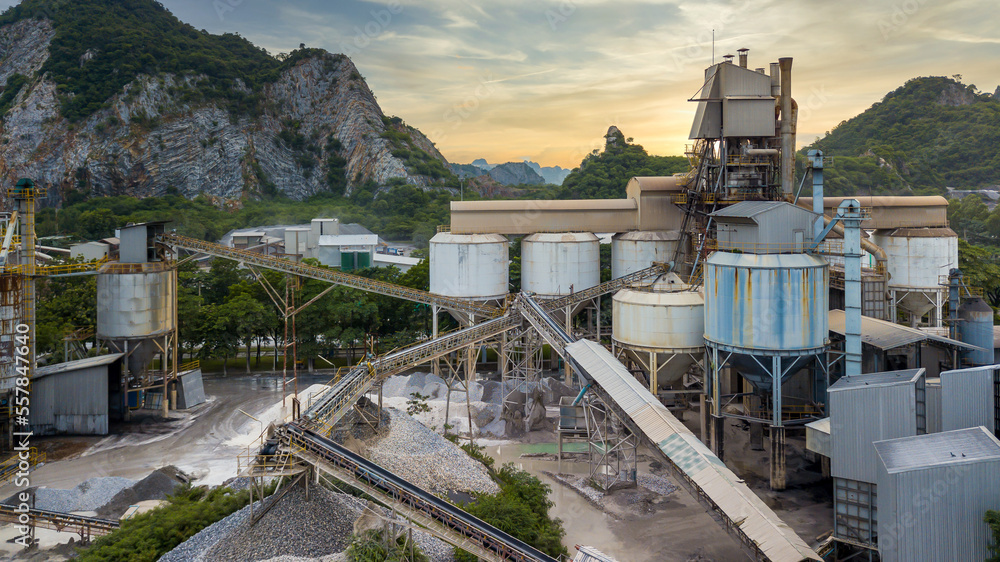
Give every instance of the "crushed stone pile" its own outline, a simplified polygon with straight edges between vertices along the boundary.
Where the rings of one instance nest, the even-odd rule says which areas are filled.
[[[456,445],[420,423],[406,413],[393,408],[387,408],[390,418],[389,427],[380,429],[375,441],[369,444],[367,454],[372,461],[414,484],[432,493],[443,494],[453,491],[491,494],[499,492],[499,487],[491,478],[485,466],[470,457]]]
[[[183,484],[185,478],[175,467],[164,467],[153,472],[148,476],[128,487],[122,489],[108,502],[96,510],[98,517],[110,519],[117,519],[128,510],[129,506],[133,505],[141,501],[152,500],[161,500],[172,494],[179,485]]]

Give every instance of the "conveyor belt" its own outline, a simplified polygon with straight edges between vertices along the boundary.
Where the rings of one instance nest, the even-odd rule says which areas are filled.
[[[657,263],[650,267],[600,284],[559,298],[547,301],[543,304],[546,310],[555,310],[607,294],[615,292],[632,286],[647,279],[661,275],[669,270],[665,267]]]
[[[67,513],[35,509],[29,509],[27,513],[29,518],[29,525],[61,531],[73,531],[85,538],[95,535],[105,535],[119,528],[120,524],[116,521]],[[10,523],[19,524],[21,515],[14,506],[6,505],[0,505],[0,521]]]
[[[508,315],[439,337],[384,356],[358,366],[350,371],[328,390],[316,396],[313,402],[304,413],[305,417],[332,425],[377,381],[422,363],[487,339],[520,325],[521,317],[513,312]]]
[[[174,234],[167,233],[159,236],[159,241],[167,245],[263,268],[328,282],[374,293],[403,299],[415,302],[438,306],[444,309],[472,315],[478,318],[492,318],[501,315],[503,311],[496,307],[482,303],[437,295],[425,291],[345,273],[338,270],[302,264],[289,260],[238,249]]]
[[[376,489],[394,505],[416,510],[437,524],[463,537],[465,542],[479,547],[483,552],[477,554],[491,554],[495,560],[556,562],[556,560],[522,541],[484,522],[453,505],[416,486],[330,440],[304,427],[292,423],[285,426],[285,435],[293,450],[298,449],[320,457],[323,461],[349,473],[356,482],[364,484],[366,490]]]

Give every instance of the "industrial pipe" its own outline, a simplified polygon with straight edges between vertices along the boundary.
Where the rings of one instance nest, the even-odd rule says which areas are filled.
[[[782,191],[786,197],[791,196],[794,188],[795,136],[792,111],[791,84],[791,77],[792,57],[784,57],[779,59],[780,78],[781,132],[782,153],[781,158],[781,177]]]
[[[887,270],[887,254],[883,249],[874,243],[867,239],[861,239],[861,247],[867,252],[875,256],[876,262],[876,270],[881,273],[885,274],[887,282],[890,276]],[[843,226],[840,223],[832,225],[831,232],[835,232],[844,237],[845,233]],[[828,215],[823,215],[824,225],[828,225],[833,221]]]
[[[755,148],[745,148],[743,152],[745,156],[776,156],[780,153],[780,149],[770,148],[765,149]]]

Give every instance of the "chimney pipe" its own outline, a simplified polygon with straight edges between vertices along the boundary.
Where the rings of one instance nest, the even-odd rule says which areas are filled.
[[[793,58],[789,57],[779,58],[780,77],[781,137],[782,152],[781,157],[781,181],[783,194],[787,197],[792,196],[794,188],[795,134],[793,127],[791,87],[791,71]]]
[[[757,68],[754,71],[760,74],[765,74],[765,69],[761,67]]]
[[[733,61],[734,57],[735,56],[731,54],[727,54],[723,56],[723,62],[730,63],[730,65]]]
[[[771,96],[777,99],[780,95],[780,86],[779,63],[770,63],[771,94]]]
[[[739,64],[741,68],[748,68],[748,53],[749,49],[745,48],[742,48],[737,51],[739,54]]]

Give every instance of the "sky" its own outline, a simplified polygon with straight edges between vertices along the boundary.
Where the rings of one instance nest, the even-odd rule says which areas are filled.
[[[749,48],[750,68],[764,67],[781,57],[793,57],[793,95],[799,104],[798,143],[801,147],[867,108],[912,77],[961,75],[963,82],[992,93],[1000,80],[1000,26],[996,26],[994,3],[988,0],[880,0],[825,2],[810,0],[662,1],[650,0],[393,0],[389,1],[251,0],[159,0],[181,20],[214,33],[237,32],[272,53],[286,52],[304,44],[350,55],[385,110],[423,131],[451,162],[466,163],[482,156],[492,163],[530,159],[545,165],[577,166],[585,154],[602,146],[607,127],[615,125],[654,155],[683,155],[696,103],[686,101],[702,86],[704,68],[714,60],[743,47]]]

